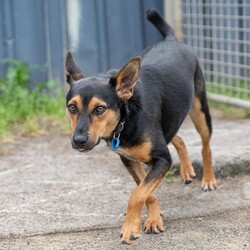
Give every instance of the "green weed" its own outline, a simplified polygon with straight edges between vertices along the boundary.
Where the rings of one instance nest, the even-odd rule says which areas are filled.
[[[4,62],[9,64],[5,80],[0,78],[0,139],[7,133],[12,134],[13,130],[24,131],[30,131],[34,133],[40,129],[39,120],[43,119],[53,120],[64,119],[65,115],[65,100],[64,96],[65,94],[63,88],[61,87],[53,81],[43,82],[38,83],[34,89],[29,88],[30,73],[34,66],[30,66],[26,63],[15,60],[5,60]]]
[[[165,177],[167,178],[172,177],[175,175],[178,170],[176,168],[172,167],[167,173]]]
[[[167,172],[167,174],[165,176],[165,181],[168,183],[172,183],[176,182],[177,178],[176,180],[176,174],[178,170],[177,168],[173,167]]]

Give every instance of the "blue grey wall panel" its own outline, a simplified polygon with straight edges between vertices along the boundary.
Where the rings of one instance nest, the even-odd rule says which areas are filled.
[[[162,40],[162,37],[159,32],[153,25],[146,20],[146,11],[151,8],[153,7],[157,9],[163,14],[163,1],[153,0],[141,0],[141,6],[142,6],[140,10],[141,12],[142,20],[144,27],[144,36],[145,42],[144,47],[146,47],[152,45],[156,43],[160,40]]]
[[[79,36],[80,41],[77,47],[74,47],[74,43],[71,38],[71,32],[69,32],[69,41],[68,48],[73,51],[73,53],[79,65],[87,75],[92,75],[98,72],[103,72],[113,68],[118,68],[124,65],[127,61],[136,56],[140,55],[144,48],[163,39],[159,33],[146,19],[146,12],[147,8],[156,7],[163,13],[163,1],[159,0],[149,0],[145,1],[141,0],[115,0],[91,0],[93,1],[83,0],[84,1],[79,1],[81,14],[81,28]],[[67,21],[70,22],[70,16],[72,13],[67,12]]]
[[[140,45],[137,52],[136,50],[135,52],[136,36],[140,36],[140,30],[135,30],[134,23],[138,23],[141,15],[136,15],[132,12],[133,8],[138,10],[138,1],[133,1],[129,4],[127,4],[127,1],[117,0],[119,1],[106,0],[107,8],[107,16],[106,16],[108,24],[108,30],[107,34],[108,38],[108,47],[110,54],[110,67],[115,68],[123,66],[127,60],[131,59],[136,54],[140,53]]]
[[[14,43],[15,45],[15,40],[13,20],[13,10],[12,12],[13,6],[13,2],[11,1],[1,0],[0,3],[0,61],[0,73],[3,74],[6,72],[6,64],[4,64],[1,60],[7,57],[14,58],[15,56],[15,48]]]
[[[46,62],[46,50],[45,33],[44,10],[44,1],[22,0],[13,0],[13,18],[15,41],[15,58],[19,60],[24,60],[29,62],[30,64],[40,66],[36,70],[32,71],[31,78],[32,76],[32,80],[31,84],[33,85],[37,83],[37,81],[47,81]]]
[[[162,39],[161,35],[150,23],[146,21],[146,10],[151,7],[156,7],[163,13],[163,0],[80,0],[76,1],[66,0],[0,0],[0,59],[7,58],[13,58],[26,61],[31,65],[39,66],[31,72],[31,85],[33,86],[39,82],[53,79],[64,84],[64,59],[68,48],[72,51],[79,65],[87,75],[91,75],[109,70],[111,68],[117,68],[122,66],[133,57],[139,55],[144,48]],[[6,65],[0,63],[0,73],[2,78],[6,72]],[[72,19],[79,15],[78,27],[72,27]],[[78,4],[78,9],[73,11],[68,7],[73,2]],[[73,34],[76,29],[78,34]],[[77,39],[77,44],[73,41]]]
[[[64,80],[64,56],[66,52],[66,33],[65,10],[65,6],[64,1],[60,0],[44,0],[45,32],[46,54],[46,68],[47,74],[49,79],[53,79],[58,82]]]
[[[97,21],[99,17],[96,12],[95,1],[84,0],[79,2],[80,4],[80,12],[81,16],[80,23],[79,40],[79,44],[77,48],[73,49],[74,53],[74,56],[78,63],[81,69],[83,69],[84,73],[88,75],[91,75],[95,73],[99,67],[99,61],[98,63],[99,55],[99,46],[98,42]],[[70,15],[72,15],[75,13],[68,13],[68,21],[70,21]],[[71,49],[70,44],[69,47]]]
[[[35,69],[31,71],[31,86],[35,85],[39,82],[46,81],[49,79],[54,79],[60,82],[64,82],[64,68],[63,64],[66,47],[65,36],[65,2],[60,0],[55,0],[51,1],[47,0],[21,0],[0,0],[0,59],[7,58],[12,58],[23,61],[27,61],[31,65],[36,65]],[[0,66],[0,71],[2,78],[6,72],[6,65],[1,63]]]

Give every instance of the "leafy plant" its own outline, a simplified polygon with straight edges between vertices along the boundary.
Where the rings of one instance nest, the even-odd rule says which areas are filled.
[[[7,132],[11,132],[14,127],[18,125],[23,125],[23,127],[27,126],[26,122],[30,124],[31,128],[31,121],[37,119],[46,117],[48,118],[61,119],[65,117],[64,108],[64,89],[55,83],[57,82],[51,80],[47,82],[41,82],[33,89],[29,88],[30,73],[33,68],[38,68],[35,66],[29,66],[26,62],[22,62],[15,60],[4,60],[4,63],[8,63],[8,68],[5,80],[0,78],[0,137]],[[32,129],[34,130],[39,127],[35,125]]]

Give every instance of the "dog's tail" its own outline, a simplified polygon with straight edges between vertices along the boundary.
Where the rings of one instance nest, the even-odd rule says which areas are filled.
[[[173,28],[168,24],[157,10],[153,8],[152,8],[147,11],[147,18],[160,32],[163,36],[165,38],[169,36],[175,36],[175,34]]]

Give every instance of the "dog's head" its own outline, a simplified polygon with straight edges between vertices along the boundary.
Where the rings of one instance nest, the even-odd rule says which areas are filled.
[[[120,120],[120,108],[121,104],[127,101],[132,97],[134,89],[139,77],[140,67],[140,58],[137,57],[128,62],[123,68],[113,75],[108,74],[93,76],[95,77],[85,77],[84,75],[75,63],[71,53],[69,51],[66,58],[66,77],[70,88],[66,98],[66,113],[70,121],[73,130],[72,139],[72,147],[81,152],[87,151],[92,149],[99,143],[101,139],[107,139],[111,138]]]

